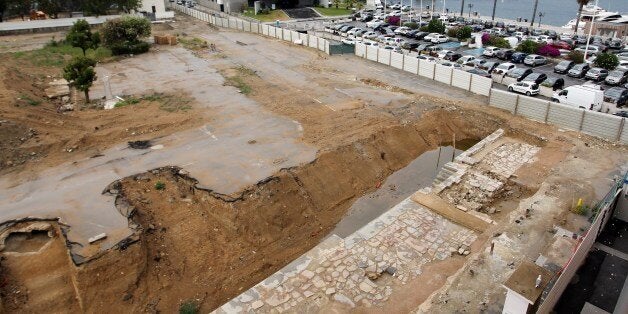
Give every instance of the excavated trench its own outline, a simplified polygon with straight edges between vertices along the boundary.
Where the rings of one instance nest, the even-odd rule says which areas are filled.
[[[314,246],[335,229],[359,198],[390,186],[389,177],[398,170],[408,168],[397,175],[406,178],[394,184],[403,189],[397,197],[432,179],[436,171],[435,159],[428,160],[421,156],[432,156],[439,146],[448,146],[455,134],[457,141],[468,144],[489,134],[500,125],[500,121],[485,116],[470,118],[468,112],[437,110],[417,122],[392,126],[347,145],[320,151],[315,161],[298,167],[281,170],[275,175],[245,190],[237,197],[228,197],[196,188],[194,179],[181,174],[176,167],[159,169],[124,179],[120,182],[120,196],[134,208],[131,223],[140,226],[140,242],[112,251],[77,268],[77,288],[84,312],[115,311],[176,311],[185,300],[198,303],[203,311],[214,309],[267,277]],[[345,233],[375,217],[390,206],[373,206],[377,211],[369,211],[349,225]],[[442,148],[441,155],[453,154],[452,148]],[[408,180],[416,170],[421,180]]]

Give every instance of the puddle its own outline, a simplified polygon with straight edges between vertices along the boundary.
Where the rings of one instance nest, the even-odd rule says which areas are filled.
[[[31,232],[18,232],[12,233],[6,238],[5,243],[5,252],[16,252],[18,253],[35,252],[39,251],[43,246],[52,239],[48,236],[48,231],[42,231],[36,230]]]
[[[439,149],[428,151],[422,154],[405,167],[393,173],[381,185],[379,189],[371,193],[366,194],[353,203],[347,214],[336,226],[330,234],[335,234],[344,238],[353,233],[423,187],[430,185],[444,164],[452,160],[452,154],[454,154],[454,150],[452,146],[446,144]],[[476,143],[477,141],[472,140],[468,141],[456,142],[455,157]]]

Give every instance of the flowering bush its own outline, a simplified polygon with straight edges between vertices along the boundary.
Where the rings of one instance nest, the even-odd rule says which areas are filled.
[[[483,45],[488,43],[490,40],[490,35],[486,33],[483,33],[482,38],[481,36],[482,42]]]
[[[393,25],[398,26],[400,25],[400,17],[398,16],[391,16],[386,18],[385,22],[389,24],[389,25]]]
[[[560,51],[556,48],[552,46],[546,44],[544,45],[539,47],[537,53],[540,55],[547,56],[556,57],[560,55]]]

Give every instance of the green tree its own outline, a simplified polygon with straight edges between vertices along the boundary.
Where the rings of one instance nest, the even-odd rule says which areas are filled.
[[[8,0],[0,0],[0,22],[3,22],[3,18],[6,10],[7,10],[8,4]]]
[[[523,40],[516,49],[517,51],[522,52],[529,54],[533,54],[536,53],[540,45],[536,42],[531,40]]]
[[[467,39],[471,38],[472,31],[471,27],[467,26],[466,26],[459,28],[456,34],[456,37],[459,39],[457,40],[463,41]]]
[[[38,3],[38,8],[49,16],[53,18],[58,18],[58,14],[63,8],[64,4],[62,0],[39,0]]]
[[[609,70],[611,70],[615,68],[619,63],[619,61],[617,55],[609,53],[600,53],[595,60],[595,65],[602,68]]]
[[[81,48],[85,57],[86,53],[86,49],[96,49],[100,42],[100,36],[98,32],[91,32],[89,23],[85,19],[80,19],[74,23],[66,36],[66,40],[71,46]]]
[[[133,10],[137,10],[141,5],[142,0],[116,0],[114,1],[118,9],[119,10],[128,13]]]
[[[112,4],[111,1],[107,0],[83,0],[82,5],[81,3],[81,8],[86,12],[97,16],[106,14],[108,9],[110,9]]]
[[[569,55],[568,53],[567,58],[575,62],[576,63],[583,63],[584,61],[584,54],[580,51],[572,50],[574,51],[569,52]]]
[[[32,5],[31,0],[7,0],[7,9],[12,13],[20,16],[22,20],[25,20],[25,16],[28,16],[30,13],[31,8],[32,10]]]
[[[575,27],[575,31],[573,32],[577,33],[582,12],[584,5],[588,4],[591,1],[589,0],[576,0],[579,6],[578,14]]]
[[[402,25],[404,26],[414,30],[418,28],[418,24],[415,22],[407,22]]]
[[[488,44],[491,46],[497,47],[500,48],[511,48],[510,43],[504,38],[496,36],[490,36]]]
[[[443,22],[437,19],[430,21],[427,26],[428,32],[433,33],[445,34],[445,26]]]
[[[148,51],[150,45],[141,40],[151,35],[151,28],[150,21],[145,18],[134,16],[125,16],[120,18],[109,20],[104,24],[101,30],[104,45],[111,48],[113,54],[117,55],[126,54],[136,54]]]
[[[89,90],[96,79],[96,74],[94,68],[96,64],[96,61],[90,58],[80,56],[72,59],[64,68],[63,77],[73,86],[78,90],[84,92],[86,103],[89,103]]]

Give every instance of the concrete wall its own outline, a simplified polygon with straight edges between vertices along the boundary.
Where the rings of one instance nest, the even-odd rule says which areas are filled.
[[[522,96],[518,96],[518,103],[517,107],[516,114],[523,116],[536,121],[545,122],[548,114],[549,102],[544,100],[532,97]]]
[[[378,62],[383,64],[390,65],[391,50],[381,49],[379,49],[378,56]]]
[[[404,61],[404,55],[400,53],[392,52],[391,55],[390,65],[398,69],[403,69]]]
[[[418,74],[418,68],[419,60],[416,58],[411,56],[405,55],[404,58],[404,66],[403,70],[414,74]]]
[[[434,78],[435,80],[446,84],[451,85],[452,81],[452,72],[454,70],[450,67],[445,66],[438,64],[435,67],[435,73]]]
[[[422,61],[424,60],[419,60],[419,70],[418,74],[421,76],[426,77],[430,79],[434,79],[435,66],[436,64],[432,62]]]
[[[518,99],[518,95],[504,91],[493,89],[491,92],[491,96],[489,100],[489,106],[491,106],[509,111],[511,113],[514,115]]]
[[[452,75],[452,81],[451,85],[465,90],[469,90],[470,89],[471,81],[471,76],[472,74],[467,72],[455,69],[454,68]]]

